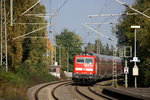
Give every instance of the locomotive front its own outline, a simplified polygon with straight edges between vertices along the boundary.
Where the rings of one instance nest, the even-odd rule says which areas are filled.
[[[94,83],[96,80],[96,57],[87,55],[78,55],[74,57],[74,67],[73,74],[72,78],[74,82],[79,83],[83,83],[81,84],[88,83]]]

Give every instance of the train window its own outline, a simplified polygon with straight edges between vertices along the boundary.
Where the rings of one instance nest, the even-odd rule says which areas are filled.
[[[84,63],[84,58],[77,58],[77,63]]]
[[[91,59],[87,58],[86,60],[85,58],[85,63],[92,64],[93,63],[93,59]]]
[[[79,63],[83,63],[92,64],[93,63],[93,59],[91,58],[77,58],[76,62]]]

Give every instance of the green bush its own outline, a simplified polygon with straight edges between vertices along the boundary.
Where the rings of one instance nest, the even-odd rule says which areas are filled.
[[[17,85],[21,84],[25,82],[25,80],[17,75],[11,72],[0,71],[0,81],[2,82],[6,82],[8,84]]]
[[[26,94],[26,92],[28,88],[41,83],[50,82],[54,80],[58,80],[58,78],[56,78],[49,74],[45,67],[41,68],[42,67],[38,68],[39,67],[35,66],[31,69],[30,69],[26,67],[16,67],[16,69],[12,71],[14,72],[8,71],[9,72],[1,71],[0,72],[0,97],[10,100],[25,100],[27,99]]]

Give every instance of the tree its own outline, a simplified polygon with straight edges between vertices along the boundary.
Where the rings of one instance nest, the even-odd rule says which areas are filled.
[[[71,69],[73,65],[73,57],[78,54],[80,54],[82,50],[81,51],[82,42],[80,37],[73,32],[71,32],[66,29],[64,29],[62,33],[61,31],[61,34],[56,36],[56,42],[57,46],[61,46],[62,50],[61,49],[62,53],[61,51],[62,55],[62,61],[63,59],[62,64],[64,68],[68,65],[64,62],[67,62],[67,57],[69,53],[69,66],[70,64],[69,68]],[[58,53],[59,55],[59,50],[57,50],[57,62],[59,57]]]
[[[98,39],[96,40],[95,41],[95,53],[99,53],[100,54],[102,46],[102,44],[100,40]]]
[[[7,24],[8,42],[8,62],[9,70],[11,69],[15,70],[18,67],[22,66],[23,64],[28,65],[24,63],[32,64],[35,67],[38,63],[42,63],[44,65],[45,58],[43,55],[45,54],[46,50],[46,40],[37,38],[25,38],[25,37],[14,40],[14,38],[25,34],[41,27],[43,26],[41,25],[35,25],[37,26],[24,24],[23,25],[19,25],[15,24],[12,28],[9,24]],[[15,0],[13,10],[14,8],[14,17],[15,23],[42,23],[46,22],[44,18],[37,18],[33,17],[21,16],[19,15],[21,14],[30,7],[36,2],[39,0],[27,0],[21,1],[19,0]],[[45,9],[43,5],[39,4],[38,4],[27,13],[36,13],[34,14],[41,13],[45,14]],[[45,30],[41,30],[27,36],[27,37],[31,37],[35,36],[40,37],[46,36],[46,28]],[[6,11],[8,12],[10,8],[10,0],[6,0]],[[7,13],[7,22],[10,22],[9,13]]]
[[[86,51],[84,52],[91,53],[95,53],[95,45],[90,43],[90,41],[85,48]]]

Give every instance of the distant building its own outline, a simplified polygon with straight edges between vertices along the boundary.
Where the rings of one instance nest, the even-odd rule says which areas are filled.
[[[51,65],[49,68],[49,73],[56,77],[60,78],[60,74],[61,66],[60,65],[54,66],[56,65]]]

